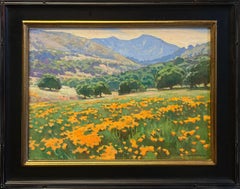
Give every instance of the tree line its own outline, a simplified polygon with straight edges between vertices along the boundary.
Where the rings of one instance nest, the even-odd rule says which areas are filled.
[[[38,87],[42,89],[47,88],[51,90],[59,90],[63,84],[75,89],[78,95],[83,95],[84,98],[92,96],[100,97],[104,94],[111,94],[112,91],[115,91],[119,93],[119,95],[128,94],[134,92],[144,91],[148,88],[154,88],[161,89],[166,88],[173,89],[174,86],[178,85],[193,88],[197,87],[199,85],[204,85],[206,88],[210,81],[210,61],[209,57],[202,56],[192,59],[185,60],[179,57],[172,61],[165,63],[160,63],[141,68],[137,70],[128,71],[117,75],[108,75],[100,77],[89,78],[82,80],[76,78],[72,78],[65,80],[61,82],[56,76],[49,74],[42,76],[38,82]]]

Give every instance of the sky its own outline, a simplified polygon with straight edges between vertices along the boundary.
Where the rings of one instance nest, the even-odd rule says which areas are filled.
[[[139,37],[143,34],[151,35],[160,38],[165,41],[169,43],[174,44],[180,47],[187,47],[190,45],[195,45],[208,42],[210,41],[210,29],[206,28],[156,28],[145,29],[139,28],[135,29],[131,28],[125,29],[127,28],[114,28],[116,29],[110,28],[111,29],[105,28],[101,28],[97,29],[97,28],[90,29],[86,28],[87,29],[45,29],[48,31],[53,31],[66,32],[72,34],[76,36],[84,37],[89,39],[96,38],[106,38],[114,36],[120,39],[127,40]]]

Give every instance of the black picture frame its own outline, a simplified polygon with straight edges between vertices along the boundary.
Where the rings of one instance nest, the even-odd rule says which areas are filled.
[[[240,2],[232,0],[228,1],[217,0],[213,1],[163,1],[159,0],[153,1],[134,0],[130,1],[87,1],[2,1],[1,6],[1,59],[0,70],[1,122],[1,188],[239,188],[240,181],[239,176],[239,132],[238,128],[239,116],[238,108],[240,104],[238,99],[239,85],[238,81],[239,61],[239,34]],[[134,166],[63,166],[55,167],[47,166],[27,167],[21,166],[21,133],[22,85],[22,20],[145,20],[217,20],[217,26],[217,121],[217,164],[213,166],[158,166],[154,165]]]

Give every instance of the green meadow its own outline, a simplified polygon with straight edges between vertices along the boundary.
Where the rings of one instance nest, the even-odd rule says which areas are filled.
[[[211,159],[211,140],[212,129],[210,113],[210,91],[206,89],[189,90],[191,89],[173,89],[171,90],[148,90],[145,92],[122,95],[113,94],[111,95],[106,95],[101,98],[78,99],[73,96],[66,99],[67,93],[59,94],[57,98],[51,100],[37,99],[44,94],[38,94],[39,91],[35,90],[30,95],[31,99],[29,121],[29,160],[91,160],[95,161],[100,160],[207,160]],[[60,93],[56,92],[45,91],[45,93]],[[61,98],[65,95],[65,100]]]

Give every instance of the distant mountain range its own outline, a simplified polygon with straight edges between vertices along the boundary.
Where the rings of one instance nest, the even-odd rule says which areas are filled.
[[[140,67],[161,62],[166,62],[174,59],[177,57],[190,58],[201,55],[210,55],[210,50],[209,43],[201,44],[194,47],[191,45],[187,48],[181,48],[176,45],[168,43],[159,38],[149,35],[141,35],[140,37],[129,40],[122,40],[115,37],[87,39],[88,38],[80,37],[64,32],[51,31],[38,29],[30,30],[30,60],[31,64],[30,75],[34,77],[39,77],[45,73],[52,73],[58,75],[84,77],[91,77],[109,74],[115,74],[140,68]]]
[[[105,38],[97,38],[91,39],[94,41],[105,46],[122,55],[129,58],[130,59],[139,63],[147,65],[148,64],[154,63],[164,57],[168,56],[172,54],[180,49],[178,46],[168,43],[159,38],[149,35],[141,35],[140,37],[129,40],[122,40],[115,37]]]

